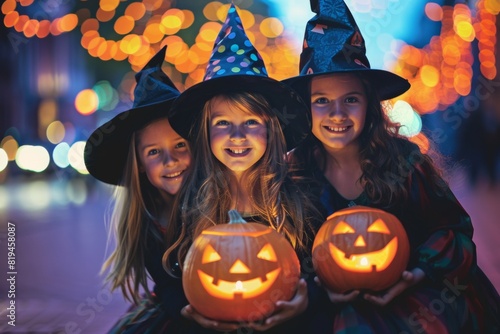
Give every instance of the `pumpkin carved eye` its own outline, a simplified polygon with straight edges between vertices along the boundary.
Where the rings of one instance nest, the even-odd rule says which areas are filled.
[[[268,243],[259,251],[258,255],[257,253],[257,258],[265,260],[272,262],[277,262],[277,257],[275,252],[272,246]]]
[[[335,227],[332,233],[333,235],[342,234],[355,233],[355,230],[348,224],[342,221],[335,226]]]
[[[387,226],[383,221],[383,220],[379,218],[368,227],[367,230],[369,232],[376,232],[386,234],[390,234],[390,232]]]
[[[215,262],[221,260],[221,257],[217,252],[211,245],[207,245],[203,253],[202,258],[202,264],[210,263]]]

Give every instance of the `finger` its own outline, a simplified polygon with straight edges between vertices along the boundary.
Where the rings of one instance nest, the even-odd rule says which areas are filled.
[[[314,278],[314,282],[320,287],[322,287],[322,284],[319,278],[320,277],[315,276]]]
[[[405,281],[409,281],[408,282],[412,281],[414,276],[412,272],[408,271],[403,271],[402,275],[402,279]]]

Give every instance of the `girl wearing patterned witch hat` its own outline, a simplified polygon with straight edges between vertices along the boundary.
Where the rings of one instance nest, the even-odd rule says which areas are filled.
[[[338,210],[355,205],[369,206],[390,212],[402,222],[410,242],[410,260],[408,266],[394,285],[383,291],[350,291],[343,293],[326,290],[331,303],[322,306],[321,311],[310,315],[310,333],[424,333],[499,333],[499,294],[477,265],[470,218],[450,190],[430,156],[421,152],[419,147],[398,133],[399,125],[390,122],[380,101],[393,98],[405,92],[410,86],[406,80],[388,71],[371,69],[365,54],[364,40],[346,4],[341,0],[311,0],[312,9],[316,14],[307,24],[303,51],[301,55],[301,75],[285,80],[309,102],[312,116],[312,130],[308,137],[291,155],[291,161],[302,177],[308,177],[311,197],[320,199],[326,217]]]
[[[285,159],[287,151],[295,147],[310,129],[307,107],[297,94],[285,84],[268,77],[263,60],[246,35],[234,4],[229,9],[226,20],[216,40],[203,82],[189,88],[179,96],[173,107],[174,115],[169,118],[173,128],[192,142],[194,164],[192,172],[186,181],[186,187],[181,190],[177,204],[180,209],[176,217],[178,224],[169,226],[167,236],[180,236],[168,239],[167,246],[171,246],[163,257],[168,271],[176,271],[177,266],[182,267],[188,248],[201,231],[211,226],[228,222],[228,210],[237,209],[246,220],[271,226],[286,237],[296,249],[300,258],[305,258],[305,251],[312,239],[311,216],[312,206],[300,190],[290,180]],[[195,320],[200,326],[222,330],[235,330],[242,326],[249,326],[256,330],[280,333],[301,332],[296,316],[305,310],[308,301],[306,283],[302,279],[292,300],[269,301],[276,303],[276,312],[258,323],[232,324],[205,318],[189,305],[181,311],[186,317]]]

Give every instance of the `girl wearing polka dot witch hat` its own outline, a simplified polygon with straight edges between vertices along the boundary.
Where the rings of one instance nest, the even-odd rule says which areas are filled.
[[[175,218],[178,223],[169,225],[167,229],[167,251],[164,256],[164,263],[168,271],[175,273],[177,266],[182,267],[188,248],[201,231],[213,225],[228,223],[228,210],[235,209],[248,221],[269,225],[285,236],[295,248],[301,259],[311,240],[312,210],[308,200],[289,178],[285,159],[287,151],[296,146],[310,129],[307,107],[295,92],[281,82],[268,77],[262,58],[246,36],[234,4],[229,7],[227,18],[216,40],[204,80],[183,92],[173,105],[174,115],[169,118],[173,128],[192,143],[192,149],[194,165],[176,204],[179,209]],[[277,308],[275,313],[257,323],[225,323],[205,318],[189,305],[182,310],[182,314],[191,319],[199,326],[222,330],[234,330],[243,326],[250,326],[253,330],[283,333],[300,332],[296,322],[297,316],[305,310],[308,301],[306,281],[300,280],[295,296],[290,300],[275,301]]]
[[[357,205],[373,207],[390,212],[402,222],[410,243],[410,261],[397,282],[383,291],[366,291],[361,289],[344,292],[325,290],[324,294],[329,300],[308,317],[310,325],[309,333],[499,333],[500,298],[491,283],[477,265],[475,247],[472,238],[473,229],[470,218],[452,193],[430,155],[422,152],[419,147],[398,133],[400,125],[389,122],[380,101],[396,97],[411,87],[406,80],[388,71],[371,69],[365,54],[364,40],[344,0],[311,0],[311,7],[316,15],[307,23],[299,76],[285,80],[309,102],[312,116],[312,129],[308,138],[289,155],[303,178],[308,177],[309,197],[320,199],[326,217],[338,210]],[[352,230],[350,234],[361,252],[366,249],[359,241],[372,232]]]

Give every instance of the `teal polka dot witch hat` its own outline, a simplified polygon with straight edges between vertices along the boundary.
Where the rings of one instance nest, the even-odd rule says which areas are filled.
[[[173,115],[169,118],[173,129],[186,139],[193,140],[198,132],[202,109],[207,101],[216,95],[240,92],[259,93],[267,100],[271,107],[270,113],[274,113],[280,121],[287,145],[288,150],[292,149],[306,137],[311,127],[306,105],[293,89],[281,82],[269,77],[264,63],[260,55],[248,38],[243,27],[235,6],[231,4],[225,21],[215,41],[211,57],[208,63],[203,81],[185,90],[172,105]]]
[[[365,41],[349,9],[343,0],[311,0],[311,10],[317,14],[308,21],[305,30],[303,48],[300,58],[300,75],[282,81],[294,87],[303,97],[308,95],[310,79],[315,76],[327,74],[354,72],[370,81],[378,93],[380,100],[390,99],[402,94],[410,88],[409,81],[395,74],[385,70],[371,69],[370,64],[366,55]]]

